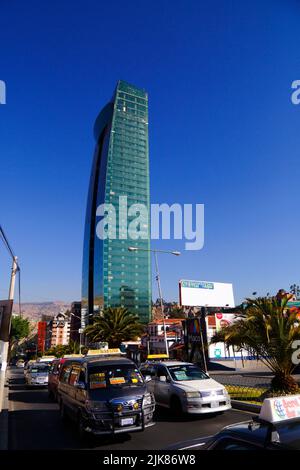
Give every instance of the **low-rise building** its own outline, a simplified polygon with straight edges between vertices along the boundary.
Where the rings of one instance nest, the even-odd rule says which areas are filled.
[[[166,352],[165,344],[164,325],[163,320],[154,320],[148,324],[147,328],[147,332],[142,338],[142,343],[143,349],[147,350],[148,354],[160,354]],[[176,343],[180,342],[183,336],[182,319],[168,318],[165,319],[166,335],[169,349],[176,341]]]

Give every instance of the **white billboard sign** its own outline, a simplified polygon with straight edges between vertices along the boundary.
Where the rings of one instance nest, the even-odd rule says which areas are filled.
[[[182,280],[179,282],[180,300],[180,304],[183,306],[197,307],[197,306],[220,307],[235,307],[233,291],[233,287],[231,283],[224,283],[205,281]]]

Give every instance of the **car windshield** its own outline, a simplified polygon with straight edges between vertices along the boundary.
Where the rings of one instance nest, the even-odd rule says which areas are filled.
[[[293,421],[285,423],[282,423],[277,426],[276,427],[277,432],[278,432],[280,444],[281,444],[291,449],[298,450],[300,450],[300,421],[296,420],[298,421]]]
[[[209,379],[209,378],[199,367],[192,365],[177,365],[175,366],[168,366],[168,369],[173,380],[176,381],[185,381],[200,380]]]
[[[37,365],[31,366],[30,371],[32,373],[48,373],[49,369],[49,365],[47,364],[41,364]]]
[[[142,377],[138,369],[130,365],[125,365],[119,366],[115,366],[91,367],[89,370],[89,386],[90,390],[100,389],[104,389],[117,388],[128,386],[140,386],[144,384]]]

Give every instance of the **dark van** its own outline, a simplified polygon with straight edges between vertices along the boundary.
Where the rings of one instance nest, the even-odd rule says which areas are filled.
[[[118,433],[142,431],[147,427],[153,424],[153,415],[155,407],[155,402],[153,394],[147,391],[145,382],[134,362],[124,357],[106,356],[89,356],[79,359],[70,359],[65,361],[60,370],[58,389],[58,400],[60,408],[61,418],[69,417],[77,423],[79,434],[83,437],[85,433],[102,434],[114,434]]]

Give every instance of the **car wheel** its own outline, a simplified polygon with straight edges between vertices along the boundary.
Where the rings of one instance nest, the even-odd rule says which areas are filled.
[[[177,417],[182,415],[183,414],[182,405],[180,400],[177,396],[173,396],[171,399],[170,406],[172,414],[172,415]]]

